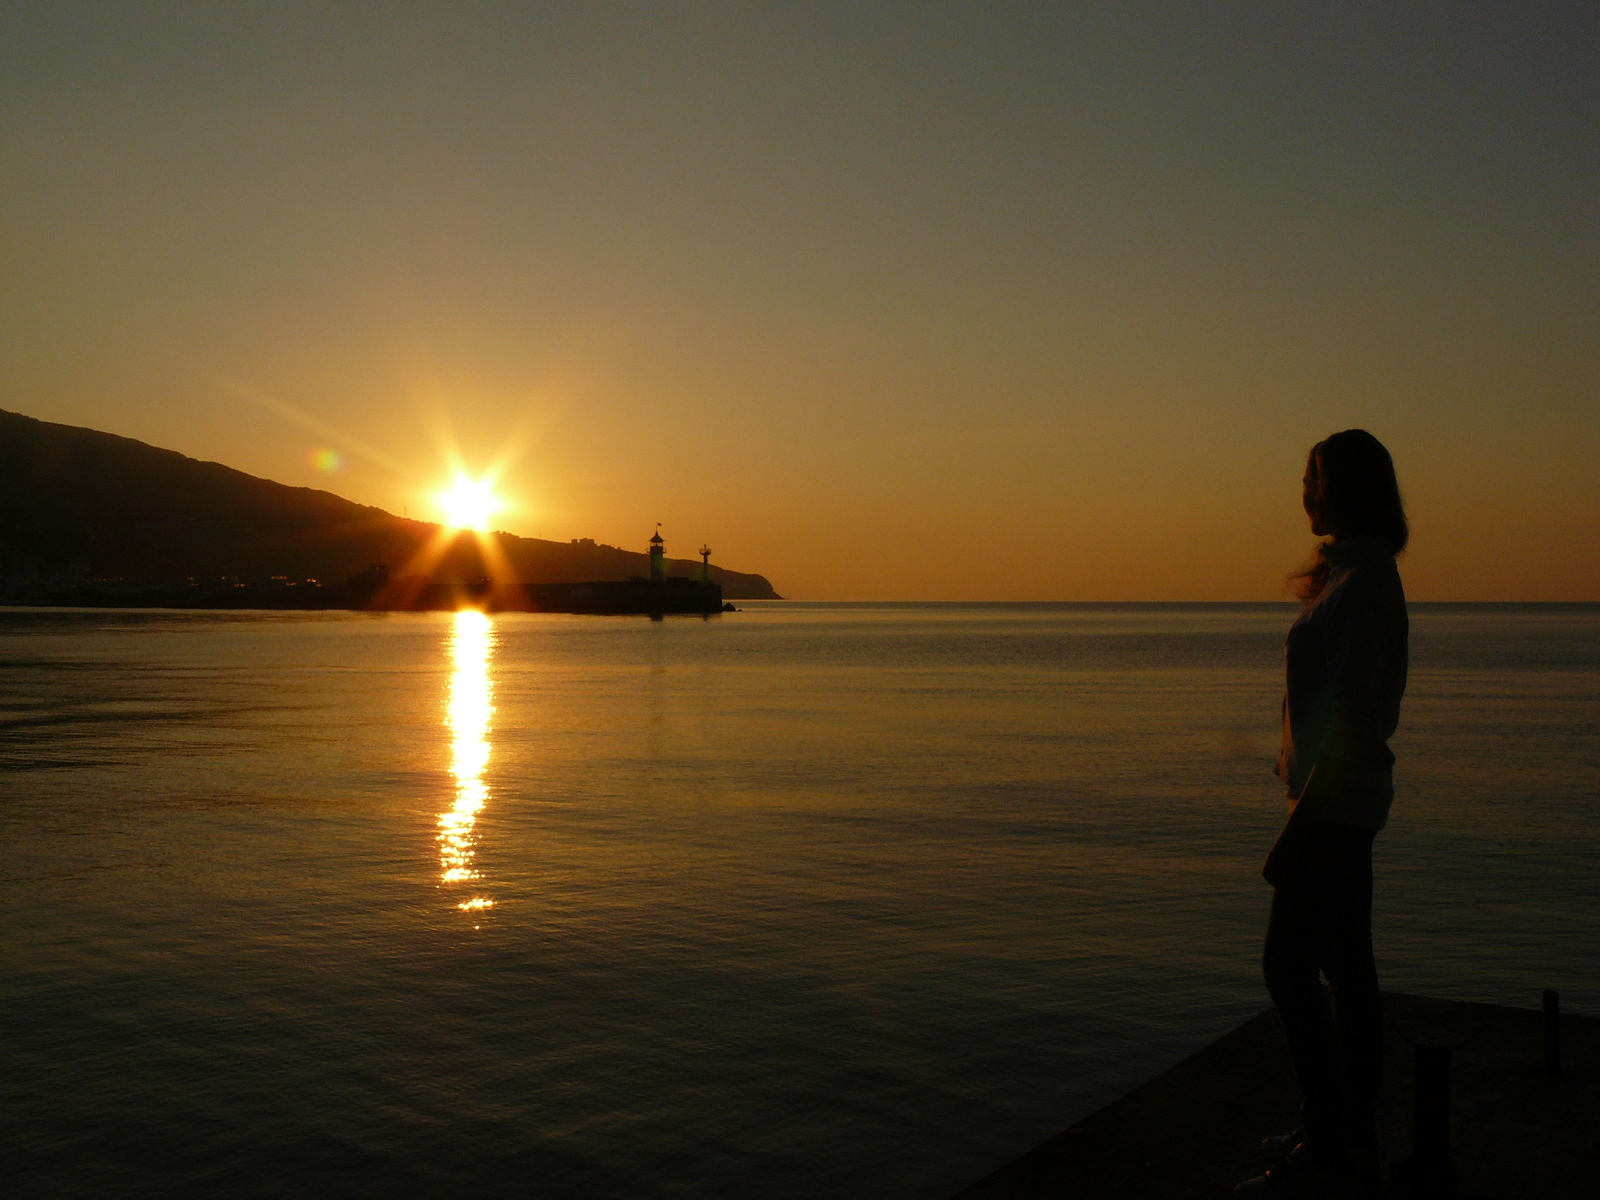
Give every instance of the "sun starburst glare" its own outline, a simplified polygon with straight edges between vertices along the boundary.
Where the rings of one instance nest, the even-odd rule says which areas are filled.
[[[480,533],[488,532],[490,519],[504,506],[494,493],[492,481],[486,478],[474,479],[464,475],[458,475],[451,487],[438,495],[438,502],[449,525],[454,528],[473,530]]]

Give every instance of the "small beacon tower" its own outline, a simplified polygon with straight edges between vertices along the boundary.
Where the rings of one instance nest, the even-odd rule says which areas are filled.
[[[699,552],[702,558],[702,569],[700,579],[701,584],[709,584],[710,580],[709,569],[709,557],[711,553],[711,549],[707,544],[703,544]]]
[[[659,524],[650,541],[649,557],[650,565],[650,580],[652,584],[663,584],[665,579],[664,542],[659,532]]]

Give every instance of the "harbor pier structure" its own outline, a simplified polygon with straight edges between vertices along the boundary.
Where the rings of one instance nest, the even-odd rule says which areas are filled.
[[[649,578],[636,577],[626,581],[597,581],[585,583],[524,584],[528,608],[532,611],[602,614],[646,614],[653,616],[672,614],[708,615],[725,611],[721,585],[711,581],[709,570],[709,546],[703,547],[701,575],[698,580],[683,576],[667,577],[663,538],[658,525],[649,542]]]

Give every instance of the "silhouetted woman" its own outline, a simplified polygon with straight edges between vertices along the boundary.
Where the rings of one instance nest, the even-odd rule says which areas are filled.
[[[1307,458],[1303,502],[1314,534],[1325,537],[1310,565],[1297,576],[1303,609],[1287,635],[1281,754],[1276,772],[1286,785],[1292,814],[1264,870],[1275,889],[1264,950],[1265,981],[1283,1022],[1301,1091],[1303,1130],[1268,1142],[1268,1148],[1293,1152],[1264,1176],[1239,1186],[1240,1197],[1286,1193],[1307,1173],[1359,1177],[1364,1190],[1377,1186],[1378,1154],[1375,1113],[1382,1063],[1381,1008],[1371,937],[1373,839],[1384,826],[1393,796],[1391,738],[1396,728],[1407,674],[1408,618],[1395,556],[1406,546],[1409,531],[1391,457],[1381,442],[1363,430],[1345,430],[1316,444]]]

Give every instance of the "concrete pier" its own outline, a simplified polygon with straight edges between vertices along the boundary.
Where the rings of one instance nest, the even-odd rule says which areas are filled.
[[[1406,1175],[1412,1145],[1416,1051],[1406,1035],[1437,1034],[1465,1042],[1452,1052],[1449,1149],[1456,1173],[1455,1195],[1466,1200],[1595,1200],[1600,1185],[1600,1018],[1560,1013],[1560,1069],[1546,1067],[1546,1017],[1542,1011],[1385,994],[1385,1077],[1379,1112],[1386,1195],[1404,1200],[1424,1194]],[[1150,1081],[957,1194],[957,1200],[1100,1200],[1226,1200],[1236,1183],[1263,1170],[1260,1138],[1295,1128],[1299,1101],[1278,1015],[1269,1009]]]

